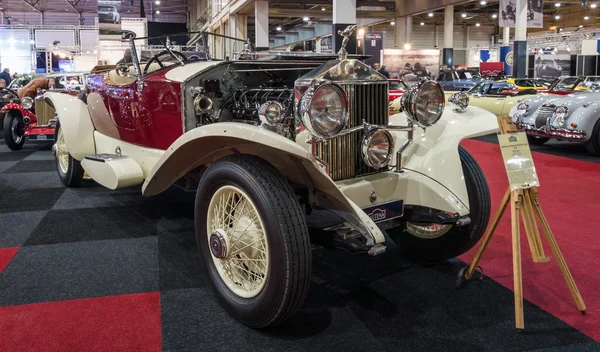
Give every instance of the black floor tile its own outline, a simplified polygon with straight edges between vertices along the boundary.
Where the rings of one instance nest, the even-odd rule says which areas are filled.
[[[25,247],[20,250],[0,276],[0,306],[13,305],[125,294],[157,291],[159,278],[157,240],[156,236],[137,239],[101,241],[41,246]]]
[[[18,163],[18,164],[7,170],[3,173],[17,173],[40,172],[49,172],[53,171],[57,172],[57,168],[55,160],[35,160],[33,161],[22,161]]]
[[[194,231],[189,229],[182,231],[170,231],[172,232],[161,231],[158,238],[159,252],[160,276],[160,288],[161,292],[178,289],[202,287],[206,285],[206,280],[204,271],[201,264],[196,242]]]
[[[31,155],[35,151],[6,151],[4,152],[0,152],[0,162],[9,161],[19,161]],[[1,140],[0,143],[2,142]]]
[[[26,243],[27,246],[85,241],[92,241],[114,239],[123,239],[156,236],[158,232],[156,220],[134,211],[126,207],[112,207],[108,208],[75,209],[61,210],[51,210],[34,231]]]
[[[47,212],[45,211],[35,211],[33,212],[0,213],[0,248],[19,247],[25,243],[35,229],[45,216]]]
[[[0,213],[13,212],[28,211],[49,210],[60,197],[65,188],[38,189],[16,190],[5,190],[0,184]]]

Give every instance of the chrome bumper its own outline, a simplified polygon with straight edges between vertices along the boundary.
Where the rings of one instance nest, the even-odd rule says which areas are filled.
[[[538,137],[542,137],[562,140],[573,141],[581,141],[585,140],[586,136],[586,132],[582,130],[570,130],[562,128],[559,128],[544,126],[540,128],[537,128],[533,125],[525,124],[521,124],[517,123],[516,125],[518,129],[523,130],[529,135]]]

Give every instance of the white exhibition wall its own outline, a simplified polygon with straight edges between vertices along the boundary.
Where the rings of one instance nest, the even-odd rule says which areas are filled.
[[[57,30],[35,29],[35,48],[44,48],[53,45],[54,41],[59,41],[61,46],[75,46],[75,31],[70,29],[68,30]]]
[[[29,31],[26,29],[2,29],[0,32],[0,61],[1,69],[9,68],[11,73],[31,73],[32,59],[30,48],[31,44],[30,45]]]

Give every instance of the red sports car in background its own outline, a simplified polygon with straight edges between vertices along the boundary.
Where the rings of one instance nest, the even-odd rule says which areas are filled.
[[[79,89],[69,89],[56,80],[60,76],[48,76],[36,78],[17,91],[6,88],[0,92],[0,97],[7,103],[0,109],[0,129],[3,129],[4,140],[7,146],[12,150],[21,150],[27,138],[31,141],[50,141],[54,140],[55,128],[55,112],[53,107],[43,100],[37,99],[46,90],[58,91],[73,95],[77,95],[82,91]]]
[[[391,102],[402,95],[408,88],[408,87],[402,80],[398,79],[388,79],[389,87],[389,102]]]

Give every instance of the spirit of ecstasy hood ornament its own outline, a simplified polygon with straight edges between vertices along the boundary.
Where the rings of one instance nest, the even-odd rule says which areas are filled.
[[[338,34],[343,37],[343,38],[340,49],[338,52],[339,60],[345,60],[347,57],[348,51],[347,53],[346,47],[348,43],[349,39],[354,33],[356,30],[356,25],[352,25],[347,27],[342,31],[343,30],[338,30]]]

